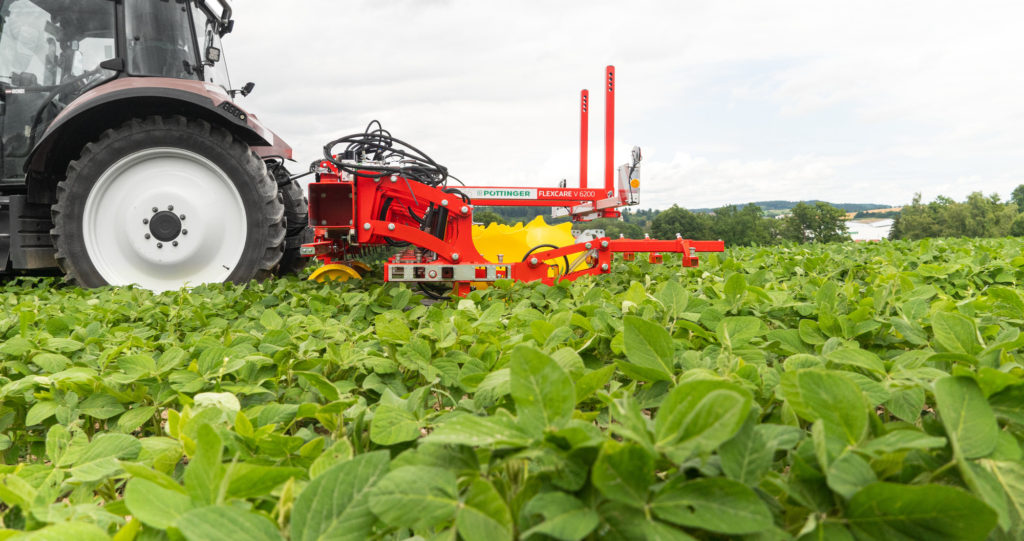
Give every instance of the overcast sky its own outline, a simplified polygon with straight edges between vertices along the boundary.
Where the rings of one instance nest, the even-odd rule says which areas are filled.
[[[939,194],[961,199],[974,190],[1006,197],[1024,177],[1024,3],[1017,1],[731,1],[249,0],[234,0],[236,29],[224,42],[235,85],[256,81],[256,91],[241,102],[295,147],[298,171],[319,156],[325,141],[362,130],[370,120],[379,119],[396,137],[414,143],[471,185],[554,186],[563,178],[578,183],[579,90],[592,91],[590,183],[603,181],[603,69],[613,63],[618,73],[616,163],[625,163],[634,144],[644,148],[641,208],[700,207],[774,199],[821,199],[836,202],[904,204],[920,191],[927,202]]]

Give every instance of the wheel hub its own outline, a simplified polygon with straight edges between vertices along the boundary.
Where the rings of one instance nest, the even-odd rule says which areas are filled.
[[[149,229],[152,236],[159,241],[164,242],[172,241],[178,238],[182,231],[182,222],[178,215],[168,210],[164,210],[156,213],[150,220]]]

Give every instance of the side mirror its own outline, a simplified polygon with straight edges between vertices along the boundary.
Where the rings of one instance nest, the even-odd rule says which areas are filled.
[[[633,165],[635,166],[641,162],[642,158],[641,150],[639,146],[634,146],[631,153]]]
[[[211,65],[216,63],[220,61],[222,56],[221,51],[219,48],[211,46],[206,48],[206,58],[207,62]]]
[[[241,90],[241,96],[245,97],[252,93],[256,84],[252,82],[249,82],[245,84]]]

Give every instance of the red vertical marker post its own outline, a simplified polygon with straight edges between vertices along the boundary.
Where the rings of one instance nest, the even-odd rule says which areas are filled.
[[[580,143],[581,147],[580,162],[580,176],[579,185],[581,189],[587,189],[588,165],[588,147],[589,125],[589,91],[585,89],[581,91],[581,130]]]
[[[605,145],[605,189],[608,194],[613,193],[615,188],[614,175],[614,135],[615,95],[615,70],[614,66],[607,66],[606,73],[606,113],[605,118],[606,122]]]

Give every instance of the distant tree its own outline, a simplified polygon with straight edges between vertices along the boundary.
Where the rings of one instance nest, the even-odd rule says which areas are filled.
[[[577,228],[584,229],[603,229],[608,237],[613,238],[619,238],[621,234],[624,238],[634,239],[642,239],[644,235],[643,229],[639,226],[633,223],[628,223],[621,220],[609,218],[605,218],[586,223],[577,225]]]
[[[800,243],[814,242],[819,243],[837,242],[850,240],[849,232],[844,219],[846,214],[843,210],[823,202],[817,202],[812,205],[801,202],[794,206],[787,217],[783,219],[782,234],[783,238]]]
[[[1012,224],[1009,231],[1009,236],[1020,237],[1024,237],[1024,213],[1018,215],[1018,216]]]
[[[658,239],[674,239],[678,233],[687,238],[698,239],[706,239],[711,236],[709,216],[702,214],[695,214],[676,205],[659,213],[651,221],[651,236]]]
[[[731,205],[716,209],[711,219],[711,224],[713,236],[724,241],[729,245],[739,245],[748,246],[753,244],[766,245],[775,241],[775,224],[776,220],[766,217],[763,208],[753,204],[749,204],[742,207]]]
[[[978,191],[969,195],[965,201],[961,203],[944,196],[937,197],[935,201],[922,205],[920,194],[916,194],[912,203],[904,208],[901,214],[896,220],[890,234],[890,239],[903,239],[914,240],[932,237],[1001,237],[1013,234],[1015,224],[1018,218],[1018,208],[1015,203],[1003,204],[997,195],[985,196]]]
[[[1018,212],[1024,213],[1024,183],[1016,187],[1011,194],[1010,201],[1015,204],[1016,204]]]
[[[480,224],[489,225],[493,223],[498,224],[507,225],[507,223],[501,215],[491,210],[483,210],[479,211],[474,211],[473,216],[473,221]]]

